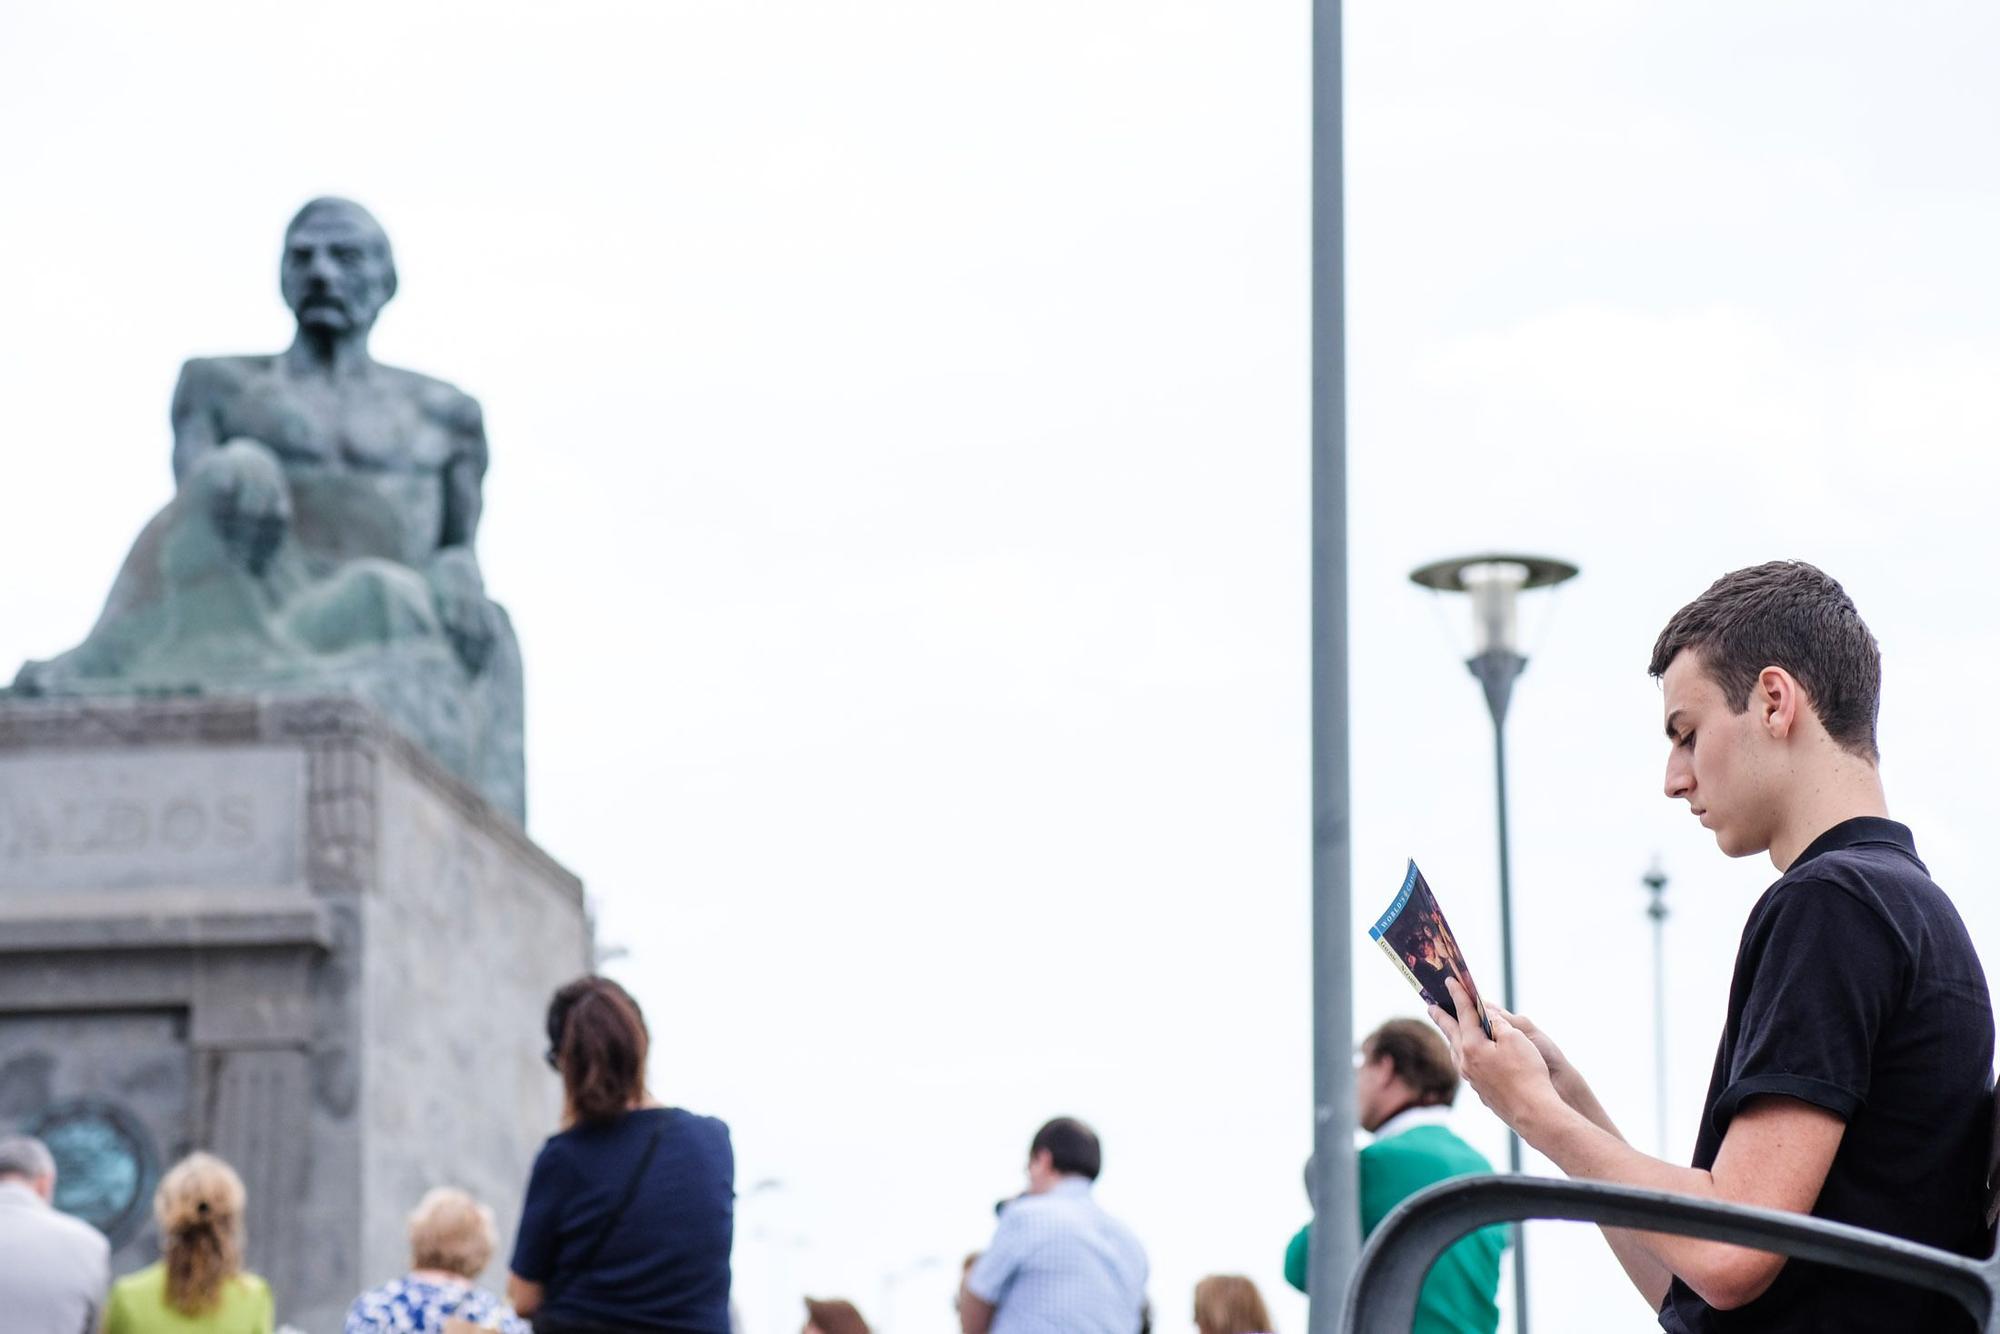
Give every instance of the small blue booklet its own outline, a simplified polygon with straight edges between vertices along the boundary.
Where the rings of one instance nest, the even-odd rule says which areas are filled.
[[[1447,978],[1455,979],[1472,1003],[1480,1026],[1490,1039],[1493,1030],[1483,1002],[1453,934],[1417,864],[1412,859],[1398,895],[1370,931],[1371,938],[1377,941],[1428,1005],[1434,1005],[1458,1019],[1457,1011],[1444,984]]]

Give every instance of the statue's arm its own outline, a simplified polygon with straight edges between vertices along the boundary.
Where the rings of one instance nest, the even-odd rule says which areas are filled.
[[[177,487],[182,484],[196,463],[222,443],[214,409],[219,379],[212,364],[199,358],[184,362],[172,399],[171,417],[174,440],[172,462]]]
[[[448,410],[454,448],[444,474],[445,509],[440,548],[473,547],[483,509],[483,482],[489,460],[481,408],[475,399],[459,393]]]
[[[454,445],[443,474],[445,506],[439,549],[429,563],[428,573],[441,620],[460,661],[475,677],[484,671],[505,627],[500,612],[486,597],[473,550],[483,504],[483,481],[488,461],[482,413],[476,400],[455,392],[442,408]]]

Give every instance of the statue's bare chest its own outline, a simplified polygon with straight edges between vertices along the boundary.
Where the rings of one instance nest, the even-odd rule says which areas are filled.
[[[272,372],[250,376],[217,408],[221,439],[245,435],[263,442],[289,463],[324,466],[335,470],[386,473],[435,473],[451,458],[452,439],[406,385],[371,380],[336,384],[298,380]]]

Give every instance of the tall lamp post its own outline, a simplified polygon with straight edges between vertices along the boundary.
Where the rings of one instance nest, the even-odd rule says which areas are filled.
[[[1313,1163],[1316,1209],[1308,1261],[1308,1334],[1336,1334],[1360,1245],[1354,1099],[1352,953],[1349,741],[1346,378],[1344,299],[1344,194],[1341,0],[1312,0],[1311,378],[1311,728]]]
[[[1496,782],[1503,1007],[1514,1011],[1516,971],[1512,924],[1505,721],[1514,683],[1528,663],[1518,643],[1517,606],[1521,592],[1560,584],[1577,575],[1577,566],[1547,557],[1496,553],[1442,560],[1420,568],[1409,577],[1418,585],[1440,592],[1469,593],[1475,620],[1474,651],[1466,665],[1482,686],[1493,724]],[[1524,1228],[1515,1228],[1513,1262],[1516,1334],[1528,1334],[1528,1317]],[[1518,1174],[1522,1168],[1520,1138],[1510,1131],[1508,1139],[1509,1170]]]
[[[1660,1157],[1667,1161],[1667,1108],[1668,1094],[1666,1040],[1666,992],[1664,980],[1664,925],[1668,912],[1663,898],[1669,880],[1657,858],[1642,880],[1650,895],[1647,912],[1653,926],[1654,1020],[1656,1103],[1656,1130]]]

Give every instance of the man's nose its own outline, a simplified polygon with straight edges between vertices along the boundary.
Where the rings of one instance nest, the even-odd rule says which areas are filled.
[[[311,281],[322,286],[329,286],[339,277],[339,266],[328,250],[317,250],[313,255],[308,267],[308,275]]]
[[[1664,794],[1670,799],[1684,798],[1692,788],[1692,775],[1685,765],[1681,764],[1677,757],[1670,757],[1665,770]]]

